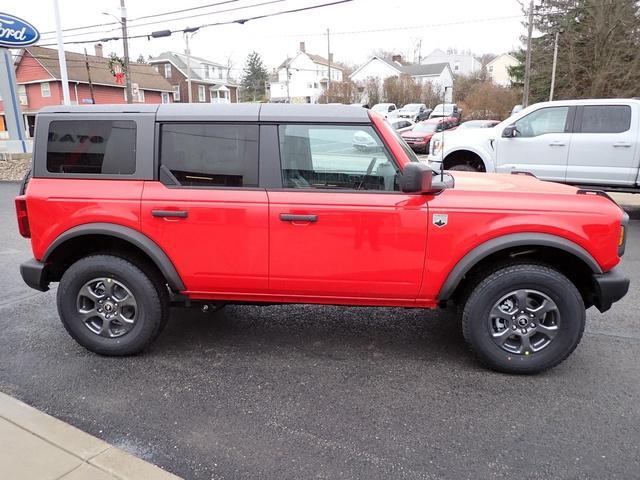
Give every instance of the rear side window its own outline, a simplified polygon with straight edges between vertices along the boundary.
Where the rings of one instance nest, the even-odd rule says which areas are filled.
[[[66,120],[50,122],[47,143],[47,170],[52,173],[93,174],[133,174],[136,169],[136,125],[135,121],[113,120]]]
[[[624,132],[630,129],[631,119],[631,110],[630,106],[624,105],[592,105],[583,107],[580,133],[619,133]]]
[[[180,185],[185,186],[234,187],[258,187],[258,125],[212,124],[177,124],[163,124],[161,128],[161,138],[160,159],[162,166],[168,168]]]

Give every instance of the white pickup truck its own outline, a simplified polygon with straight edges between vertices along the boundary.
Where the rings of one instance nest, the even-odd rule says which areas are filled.
[[[433,137],[427,162],[438,171],[444,161],[444,170],[466,170],[505,173],[516,171],[529,172],[542,179],[580,185],[598,186],[607,189],[640,192],[640,99],[595,99],[546,102],[532,105],[513,115],[492,128],[451,130]]]

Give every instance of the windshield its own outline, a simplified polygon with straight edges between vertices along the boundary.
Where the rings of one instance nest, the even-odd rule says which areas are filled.
[[[420,123],[416,125],[412,131],[419,132],[424,132],[428,133],[432,132],[436,132],[437,128],[439,124],[435,123]]]
[[[408,104],[401,108],[404,110],[411,111],[417,111],[420,109],[421,105],[422,104]]]

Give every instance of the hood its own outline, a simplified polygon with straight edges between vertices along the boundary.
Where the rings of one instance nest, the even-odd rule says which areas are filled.
[[[498,174],[450,171],[455,180],[455,189],[466,191],[499,192],[505,192],[539,194],[575,195],[579,188],[568,185],[540,180],[533,176],[522,174]]]
[[[426,140],[428,140],[432,138],[435,132],[418,132],[411,130],[403,132],[402,131],[401,136],[404,138],[422,138]]]

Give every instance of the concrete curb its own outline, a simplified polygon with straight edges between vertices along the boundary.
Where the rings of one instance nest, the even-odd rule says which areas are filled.
[[[70,425],[54,418],[12,397],[0,392],[0,478],[19,480],[23,479],[56,480],[60,479],[71,480],[180,480],[180,478],[121,450]]]

